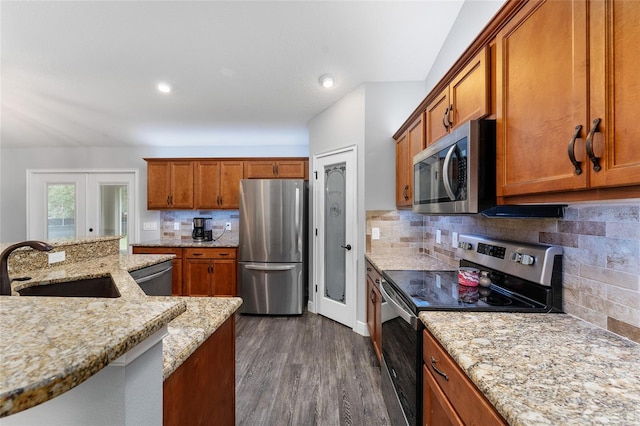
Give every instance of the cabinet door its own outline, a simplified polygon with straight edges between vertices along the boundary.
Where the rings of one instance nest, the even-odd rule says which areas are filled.
[[[183,263],[182,259],[172,259],[172,296],[183,296],[182,281],[182,277]]]
[[[221,161],[197,161],[194,167],[194,175],[195,187],[194,191],[195,197],[195,208],[202,209],[214,209],[220,207],[220,179]]]
[[[213,296],[237,296],[237,265],[235,260],[216,260],[212,262],[213,268]]]
[[[409,140],[408,145],[408,149],[409,149],[406,166],[406,183],[408,186],[408,206],[412,206],[413,200],[413,157],[422,151],[425,147],[424,140],[425,142],[425,132],[424,119],[425,115],[424,113],[408,128],[408,136]]]
[[[453,111],[449,114],[453,122],[453,128],[470,120],[477,119],[488,115],[490,111],[489,74],[490,59],[489,54],[490,50],[487,46],[468,63],[456,76],[450,85],[449,92],[451,105],[453,105]]]
[[[170,163],[166,161],[148,161],[147,166],[147,209],[169,208],[171,186],[171,174]]]
[[[451,107],[449,96],[449,87],[447,87],[427,106],[426,113],[426,145],[429,145],[448,133],[448,123],[447,119],[450,119],[451,115],[446,113]]]
[[[220,175],[220,203],[219,208],[232,209],[239,209],[239,204],[240,180],[243,179],[244,173],[244,165],[242,161],[226,161],[221,162]]]
[[[370,335],[375,345],[375,338],[376,334],[375,325],[375,296],[373,288],[373,283],[368,275],[366,280],[367,298],[366,315],[367,323],[367,327]]]
[[[193,179],[193,163],[190,161],[171,161],[171,207],[180,209],[187,208],[193,208],[193,194],[194,190]]]
[[[259,161],[244,161],[244,174],[246,179],[272,178],[276,177],[276,161]]]
[[[409,151],[409,145],[408,132],[405,132],[396,142],[396,207],[405,207],[411,205],[411,198],[409,197],[408,170],[407,160]]]
[[[382,354],[382,299],[383,301],[382,295],[378,288],[374,285],[373,289],[374,293],[374,308],[374,324],[375,334],[374,345],[378,359],[381,362]]]
[[[305,166],[304,161],[292,160],[293,161],[283,160],[279,160],[276,165],[276,173],[277,177],[282,178],[294,178],[303,179],[305,175]]]
[[[497,194],[503,197],[527,194],[579,189],[587,186],[586,172],[577,176],[567,154],[567,145],[577,125],[586,123],[588,99],[587,72],[586,3],[582,1],[531,1],[496,36],[496,64],[497,166]],[[576,143],[578,149],[583,146],[586,132],[583,128]],[[540,28],[553,28],[553,31],[541,31]]]
[[[213,296],[212,279],[212,261],[207,259],[185,259],[184,264],[184,269],[183,282],[184,292],[186,296]]]
[[[640,67],[640,58],[638,47],[640,43],[640,8],[636,1],[593,1],[589,3],[590,31],[590,120],[585,124],[587,128],[593,126],[593,119],[600,118],[600,134],[596,133],[593,139],[594,151],[595,156],[600,157],[601,170],[596,172],[593,163],[586,159],[584,165],[588,168],[592,187],[620,186],[640,183],[640,150],[637,145],[640,138],[640,127],[635,122],[638,118],[638,105],[640,105],[640,86],[638,82],[637,71]]]
[[[427,367],[423,365],[423,425],[428,426],[463,426],[464,424],[455,411],[448,399],[436,383]]]

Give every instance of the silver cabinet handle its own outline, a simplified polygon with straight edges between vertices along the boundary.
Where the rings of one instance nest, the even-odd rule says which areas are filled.
[[[166,273],[166,272],[171,271],[172,267],[173,266],[169,266],[169,267],[161,271],[148,276],[143,277],[135,280],[138,284],[146,282]]]

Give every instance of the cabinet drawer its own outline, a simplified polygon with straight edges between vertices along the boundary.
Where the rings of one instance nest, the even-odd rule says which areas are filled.
[[[380,274],[374,266],[367,260],[366,261],[366,272],[368,279],[370,279],[373,284],[379,289],[380,285],[381,278],[382,278]]]
[[[174,254],[178,258],[182,258],[183,252],[183,248],[161,247],[146,247],[134,246],[133,249],[133,254]]]
[[[184,258],[210,259],[236,259],[236,250],[231,248],[184,248]]]
[[[423,333],[423,357],[427,371],[447,397],[462,421],[466,424],[497,425],[507,425],[494,408],[474,385],[455,362],[429,332],[426,329]]]

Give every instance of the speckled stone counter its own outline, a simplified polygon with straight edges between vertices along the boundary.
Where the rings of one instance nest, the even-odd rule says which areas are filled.
[[[167,377],[187,359],[192,352],[240,307],[242,301],[238,298],[203,298],[146,296],[128,272],[171,259],[172,255],[115,255],[98,257],[94,259],[31,270],[20,268],[11,276],[29,276],[31,280],[12,283],[12,296],[0,296],[0,337],[0,417],[21,411],[57,396],[78,385],[162,327],[168,324],[168,334],[163,341],[163,378]],[[92,278],[110,275],[122,296],[114,299],[91,298],[18,297],[16,291],[26,287],[76,279]]]
[[[211,247],[213,248],[218,247],[238,247],[239,241],[239,236],[238,232],[230,232],[223,235],[215,241],[207,241],[197,242],[187,238],[164,239],[148,241],[132,244],[132,246],[157,247],[194,247],[198,248]]]
[[[446,263],[425,255],[405,256],[399,256],[377,255],[366,252],[365,256],[379,271],[386,270],[456,270],[457,266],[452,266]]]
[[[420,319],[504,418],[513,425],[640,425],[640,345],[566,314],[473,313],[428,311],[420,313]]]

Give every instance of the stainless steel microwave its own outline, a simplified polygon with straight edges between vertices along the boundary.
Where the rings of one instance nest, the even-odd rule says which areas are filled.
[[[413,211],[428,214],[454,214],[479,213],[496,205],[496,161],[495,120],[472,120],[458,127],[413,157],[414,182],[413,195]]]

